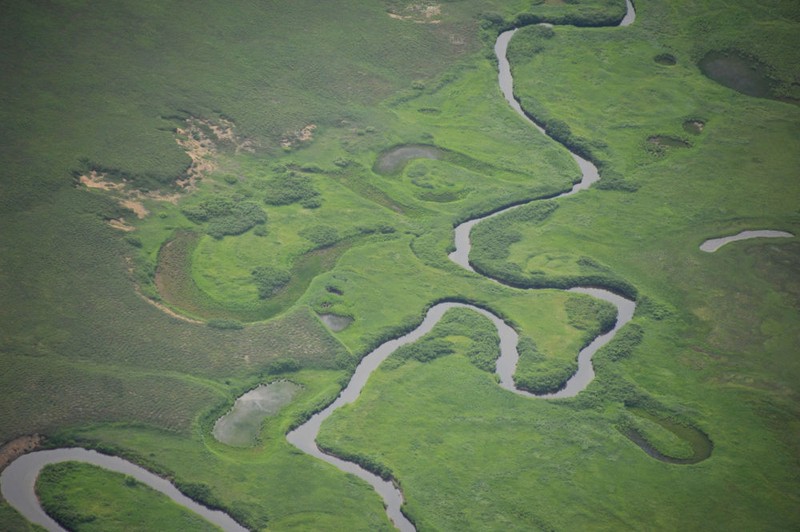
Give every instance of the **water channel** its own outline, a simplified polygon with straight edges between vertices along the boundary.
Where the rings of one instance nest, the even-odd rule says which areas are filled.
[[[702,251],[710,253],[715,252],[723,246],[729,243],[742,240],[757,238],[790,238],[795,236],[791,233],[783,231],[769,230],[746,230],[735,235],[706,240],[700,247]]]

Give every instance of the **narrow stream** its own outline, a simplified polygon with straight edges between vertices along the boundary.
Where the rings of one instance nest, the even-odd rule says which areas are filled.
[[[710,253],[716,252],[721,247],[729,243],[742,240],[757,238],[790,238],[795,236],[791,233],[783,231],[769,230],[746,230],[735,235],[706,240],[700,247],[702,251]]]

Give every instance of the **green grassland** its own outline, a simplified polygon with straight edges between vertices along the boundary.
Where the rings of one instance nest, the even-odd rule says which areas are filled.
[[[502,391],[491,371],[495,339],[486,321],[468,310],[451,311],[426,339],[395,354],[372,376],[361,397],[322,426],[321,446],[393,474],[418,529],[791,529],[800,526],[798,388],[800,246],[793,239],[740,241],[707,255],[697,248],[705,239],[764,227],[800,234],[798,44],[799,9],[789,2],[636,1],[637,21],[629,28],[584,27],[612,24],[624,14],[623,1],[316,2],[63,2],[4,2],[0,30],[0,162],[0,389],[0,442],[39,431],[51,446],[83,445],[123,456],[169,478],[199,501],[220,507],[252,530],[391,530],[379,497],[366,484],[300,452],[286,442],[285,433],[334,399],[359,359],[380,343],[415,326],[436,301],[466,301],[488,309],[512,323],[524,341],[516,381],[533,388],[560,380],[573,369],[576,352],[610,322],[610,307],[583,296],[550,289],[585,284],[604,286],[637,297],[636,318],[596,358],[597,379],[575,399],[547,403]],[[477,215],[566,190],[581,176],[566,150],[515,115],[498,92],[492,46],[500,29],[544,19],[567,26],[521,28],[508,48],[518,97],[527,113],[597,163],[603,178],[591,191],[518,209],[476,227],[471,260],[478,271],[520,288],[502,285],[450,263],[454,225]],[[293,402],[265,422],[254,448],[231,448],[213,440],[212,424],[243,391],[280,377],[303,385]],[[135,516],[105,516],[85,489],[120,490],[114,504],[145,506],[162,516],[161,502],[132,502],[130,486],[87,465],[40,479],[39,489],[64,494],[69,513],[95,516],[99,529],[135,527]],[[745,96],[704,77],[696,63],[714,51],[734,51],[765,66],[772,98]],[[192,172],[179,132],[192,119],[234,124],[235,141],[218,139],[202,160],[211,164],[190,192],[175,184]],[[120,191],[87,190],[76,177],[99,170],[150,211],[142,220],[116,201]],[[691,437],[713,441],[712,457],[688,466],[654,460],[626,436],[632,431],[661,454],[684,460],[692,455]],[[415,158],[386,173],[375,169],[381,153],[408,144],[438,149],[439,159]],[[26,530],[18,514],[0,499],[0,529]],[[326,312],[354,319],[342,332],[331,333],[317,317]],[[134,230],[121,232],[107,222],[122,219]],[[653,59],[668,53],[676,64]]]
[[[46,466],[40,475],[37,494],[47,512],[63,525],[72,530],[141,530],[166,529],[219,530],[199,516],[179,506],[147,486],[130,477],[101,469],[91,465],[71,462]]]

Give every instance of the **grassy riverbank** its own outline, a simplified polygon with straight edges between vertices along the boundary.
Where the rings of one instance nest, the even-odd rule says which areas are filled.
[[[187,529],[204,531],[220,530],[199,516],[179,506],[160,494],[130,477],[98,468],[92,465],[69,462],[47,466],[40,475],[37,493],[44,509],[61,525],[71,530],[150,530],[154,529],[171,530]]]
[[[591,23],[620,18],[622,1],[572,3],[468,1],[426,5],[400,1],[272,4],[239,0],[222,8],[212,2],[86,5],[73,2],[10,5],[0,23],[3,175],[0,196],[0,383],[0,443],[22,434],[45,433],[53,445],[81,444],[121,454],[212,500],[252,529],[390,529],[378,496],[365,484],[295,450],[283,434],[334,397],[361,355],[415,325],[437,300],[470,301],[505,317],[529,343],[517,375],[538,382],[562,374],[608,313],[588,298],[550,289],[531,292],[504,287],[449,262],[454,224],[508,205],[565,191],[580,177],[567,152],[517,117],[500,96],[491,48],[498,31],[514,19]],[[597,380],[577,399],[550,403],[518,397],[499,388],[493,375],[474,363],[481,326],[439,328],[437,340],[375,372],[358,403],[341,409],[321,430],[324,446],[390,470],[406,496],[408,513],[421,528],[455,529],[789,529],[798,527],[798,346],[800,245],[794,239],[739,241],[709,255],[697,249],[702,240],[750,229],[781,229],[800,235],[796,86],[798,11],[788,4],[637,1],[637,22],[629,28],[563,27],[519,30],[508,51],[524,110],[585,150],[601,166],[602,182],[539,213],[536,206],[477,228],[472,258],[480,271],[524,285],[561,286],[582,282],[635,289],[640,304],[632,324],[597,357]],[[240,393],[279,377],[304,385],[294,401],[266,421],[255,448],[235,449],[214,441],[210,427]],[[712,50],[738,50],[765,67],[772,80],[770,98],[747,97],[703,76],[696,63]],[[695,429],[713,441],[712,457],[691,466],[655,461],[624,435],[634,429],[660,453],[685,459],[692,446],[658,419]],[[373,171],[380,154],[402,144],[437,147],[440,159],[412,159],[389,173]],[[316,317],[324,312],[354,319],[346,329],[332,334]],[[0,499],[0,529],[25,530],[17,514]],[[75,471],[69,485],[102,485],[97,472]],[[47,478],[43,487],[75,493],[62,479]],[[99,174],[109,191],[77,183]],[[78,495],[75,512],[96,514]]]

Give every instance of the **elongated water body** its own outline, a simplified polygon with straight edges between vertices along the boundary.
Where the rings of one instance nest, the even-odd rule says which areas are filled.
[[[585,388],[594,377],[591,358],[598,349],[610,341],[619,329],[632,318],[635,308],[634,302],[605,290],[587,287],[574,288],[570,291],[587,294],[610,302],[616,306],[618,313],[617,322],[612,330],[598,337],[578,354],[579,369],[557,393],[538,396],[514,387],[513,377],[519,357],[517,350],[518,335],[514,329],[487,310],[460,303],[440,303],[430,308],[421,324],[417,328],[403,336],[386,342],[363,358],[348,385],[333,403],[286,436],[287,440],[300,449],[370,483],[383,498],[389,518],[401,531],[413,531],[416,527],[400,512],[403,501],[402,493],[392,482],[385,480],[355,464],[322,452],[315,443],[323,421],[340,407],[356,400],[372,372],[399,347],[416,341],[429,332],[450,308],[469,308],[489,318],[496,326],[499,334],[501,354],[497,362],[496,371],[500,378],[500,386],[517,394],[548,399],[574,396]],[[509,41],[517,30],[503,32],[496,41],[495,50],[499,66],[498,82],[508,104],[528,122],[544,134],[543,129],[530,119],[513,96],[513,80],[506,54]],[[469,236],[472,228],[483,220],[513,210],[516,206],[486,216],[467,221],[454,228],[456,250],[448,256],[457,264],[470,271],[474,271],[469,262],[470,241]],[[598,170],[592,163],[571,152],[581,171],[582,179],[568,191],[556,197],[568,196],[586,188],[599,179]],[[631,0],[626,0],[627,14],[619,25],[626,26],[633,22],[635,14]]]
[[[713,239],[706,240],[700,247],[701,250],[710,253],[715,252],[723,246],[729,243],[742,240],[757,238],[790,238],[795,236],[791,233],[783,231],[769,230],[753,230],[749,231],[743,231],[735,235]]]
[[[67,448],[53,450],[39,451],[24,455],[18,458],[7,467],[0,476],[0,489],[4,498],[28,520],[51,531],[63,531],[64,529],[44,512],[40,505],[34,489],[36,480],[42,468],[48,465],[68,461],[78,461],[98,466],[108,470],[129,475],[167,496],[180,505],[200,515],[212,523],[227,531],[238,532],[248,531],[223,512],[208,509],[182,494],[178,489],[167,480],[121,458],[102,454],[97,452],[80,448]]]

